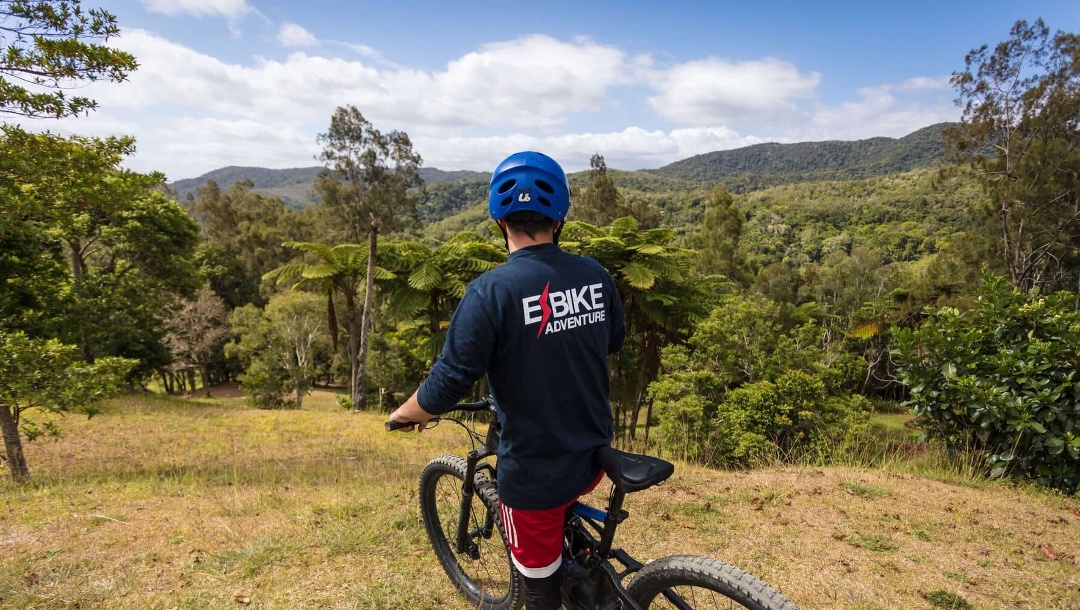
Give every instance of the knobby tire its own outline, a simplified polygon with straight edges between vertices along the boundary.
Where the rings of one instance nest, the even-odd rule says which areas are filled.
[[[692,556],[670,556],[650,562],[634,576],[627,589],[631,597],[644,609],[680,608],[684,609],[743,608],[747,610],[797,610],[796,606],[780,593],[753,575],[719,560]],[[670,595],[679,599],[679,603],[673,603],[664,595]]]
[[[517,571],[512,566],[508,547],[505,542],[496,488],[486,475],[478,473],[475,478],[475,487],[469,522],[470,540],[478,546],[475,556],[454,551],[461,499],[461,490],[466,470],[466,461],[458,456],[446,455],[434,459],[426,465],[420,476],[420,509],[425,528],[436,555],[449,578],[472,606],[486,610],[513,610],[521,606],[523,595]],[[493,519],[495,526],[488,537],[483,536],[484,524]]]

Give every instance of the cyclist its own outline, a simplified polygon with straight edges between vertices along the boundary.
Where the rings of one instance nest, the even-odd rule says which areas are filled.
[[[444,349],[421,387],[389,417],[397,422],[417,422],[421,431],[428,420],[451,409],[486,373],[503,431],[498,453],[498,489],[504,526],[515,567],[522,574],[527,610],[559,609],[562,578],[562,528],[565,509],[599,482],[602,473],[593,453],[613,440],[613,420],[610,407],[608,356],[620,348],[625,337],[622,303],[611,275],[595,260],[562,251],[557,241],[570,205],[570,186],[560,164],[544,154],[526,151],[508,156],[494,171],[489,188],[489,214],[502,231],[509,254],[507,262],[470,283],[450,322]]]

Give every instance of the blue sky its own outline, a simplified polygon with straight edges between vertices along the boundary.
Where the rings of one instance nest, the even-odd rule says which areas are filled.
[[[200,0],[89,0],[84,4],[106,8],[117,15],[123,34],[109,43],[134,53],[142,67],[124,83],[95,83],[79,90],[100,101],[98,111],[72,120],[24,122],[24,127],[95,136],[135,135],[139,151],[126,164],[137,171],[164,171],[169,180],[191,178],[229,164],[281,168],[318,165],[316,136],[326,131],[334,108],[353,104],[379,129],[407,131],[427,167],[489,171],[503,156],[522,149],[542,150],[560,160],[568,171],[587,169],[590,156],[598,151],[613,169],[655,168],[697,154],[760,143],[899,137],[927,125],[960,118],[948,80],[972,48],[1005,40],[1015,20],[1043,18],[1052,30],[1080,31],[1080,1],[1021,1],[793,2],[659,2],[569,1],[531,2]]]

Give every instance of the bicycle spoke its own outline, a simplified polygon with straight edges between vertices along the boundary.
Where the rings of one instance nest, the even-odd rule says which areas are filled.
[[[492,537],[488,538],[478,535],[470,537],[470,542],[479,546],[479,558],[474,559],[468,552],[460,553],[454,552],[462,566],[467,566],[474,581],[480,589],[490,591],[503,591],[509,586],[510,577],[508,564],[505,559],[501,540],[497,532],[492,532]],[[440,499],[439,505],[448,509],[445,515],[441,513],[439,519],[444,532],[448,534],[448,539],[454,540],[456,536],[458,515],[457,508],[460,504],[460,487],[451,479],[440,481],[438,492]],[[470,514],[468,528],[470,532],[482,532],[486,513],[482,504],[476,500]]]

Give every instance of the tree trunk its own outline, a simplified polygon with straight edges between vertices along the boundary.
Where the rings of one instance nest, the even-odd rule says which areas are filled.
[[[346,325],[348,329],[349,339],[348,355],[350,364],[350,392],[351,408],[355,410],[359,404],[359,387],[359,345],[360,341],[357,317],[355,286],[345,290],[346,312]]]
[[[359,404],[354,403],[354,407],[362,410],[366,409],[366,394],[363,390],[366,379],[366,362],[368,347],[368,335],[370,330],[374,301],[374,278],[377,249],[378,221],[376,217],[372,215],[370,224],[369,245],[366,280],[365,300],[360,329],[359,365],[358,380],[361,390]]]
[[[83,296],[82,289],[85,277],[86,268],[81,245],[79,242],[73,242],[68,244],[70,249],[69,256],[74,286],[74,293],[81,302]],[[84,360],[88,363],[94,363],[94,354],[89,344],[84,325],[79,325],[79,348],[82,354]]]
[[[210,389],[211,385],[210,372],[210,367],[207,365],[200,365],[199,368],[203,383],[204,397],[211,398],[211,393]]]
[[[644,433],[644,446],[647,451],[648,446],[650,427],[650,423],[652,419],[653,401],[650,399],[648,403],[646,418],[645,428]]]
[[[3,436],[8,465],[13,481],[18,484],[26,483],[29,479],[29,471],[24,457],[18,425],[11,408],[7,406],[0,406],[0,428]]]
[[[636,439],[636,428],[641,406],[643,401],[646,384],[648,349],[649,351],[649,343],[652,337],[652,333],[646,332],[642,337],[641,343],[639,347],[638,356],[637,378],[631,410],[631,414],[628,431],[630,440]]]

